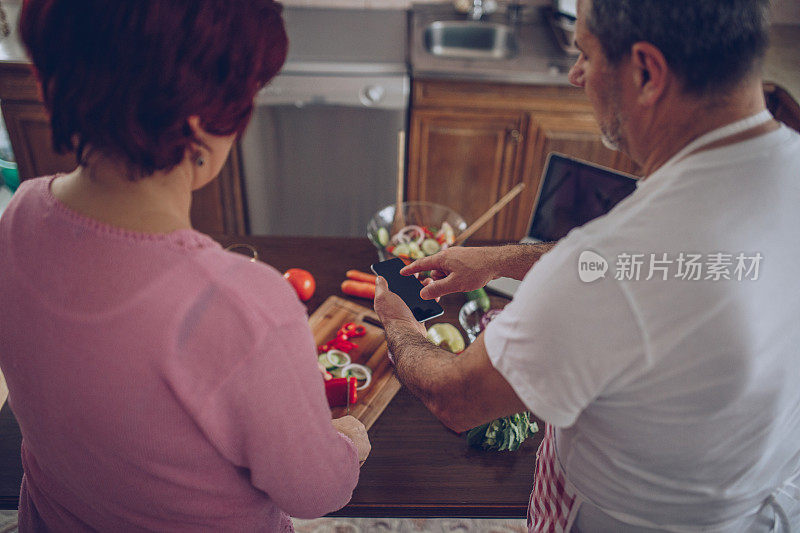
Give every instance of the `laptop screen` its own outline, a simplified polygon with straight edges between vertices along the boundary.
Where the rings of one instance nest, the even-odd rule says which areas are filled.
[[[551,152],[548,158],[528,233],[529,237],[545,242],[556,241],[565,236],[570,230],[610,211],[616,204],[635,190],[637,180],[631,176]]]

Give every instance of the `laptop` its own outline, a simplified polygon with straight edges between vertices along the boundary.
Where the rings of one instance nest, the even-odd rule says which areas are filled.
[[[637,177],[591,163],[556,153],[549,153],[534,206],[527,235],[519,242],[524,243],[556,242],[571,230],[609,212],[615,205],[634,191],[637,185]],[[503,295],[512,297],[521,282],[510,278],[499,278],[488,283],[486,288]]]

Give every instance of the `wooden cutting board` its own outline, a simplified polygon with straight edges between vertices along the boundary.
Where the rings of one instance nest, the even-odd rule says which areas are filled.
[[[376,313],[372,310],[336,296],[331,296],[311,315],[309,322],[316,344],[321,345],[334,338],[343,324],[350,322],[365,326],[366,336],[352,339],[359,346],[350,353],[352,362],[362,364],[370,368],[373,372],[371,386],[357,392],[358,401],[350,406],[350,414],[360,420],[368,430],[374,423],[402,386],[394,376],[392,366],[387,357],[388,350],[383,331]],[[341,417],[348,414],[345,406],[331,409],[333,418]]]

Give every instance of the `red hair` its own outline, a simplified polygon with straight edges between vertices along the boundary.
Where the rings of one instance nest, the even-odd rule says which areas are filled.
[[[177,165],[196,140],[187,122],[188,116],[197,115],[205,132],[217,135],[241,134],[250,119],[255,95],[280,69],[286,57],[287,39],[279,3],[269,0],[24,0],[19,29],[32,58],[51,121],[54,148],[59,152],[76,151],[79,165],[83,163],[86,148],[124,159],[142,176]]]

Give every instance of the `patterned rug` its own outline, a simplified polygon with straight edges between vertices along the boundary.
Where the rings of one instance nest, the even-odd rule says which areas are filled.
[[[311,520],[293,519],[295,527],[297,533],[383,533],[388,532],[411,533],[525,533],[527,529],[525,520],[493,520],[483,519],[479,520],[454,518],[450,519],[403,519],[381,518],[320,518]],[[17,533],[17,511],[0,511],[0,533]]]
[[[8,533],[17,532],[17,511],[0,511],[0,533]]]

